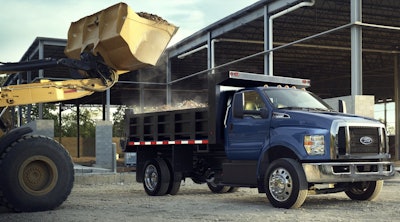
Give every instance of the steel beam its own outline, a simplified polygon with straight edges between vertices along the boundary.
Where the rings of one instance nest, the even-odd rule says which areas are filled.
[[[284,10],[296,4],[305,1],[303,0],[278,0],[274,1],[270,0],[264,0],[258,2],[235,13],[197,32],[190,37],[176,44],[174,48],[169,51],[170,54],[169,57],[174,57],[186,52],[207,42],[209,35],[213,39],[218,37],[237,28],[257,19],[261,18],[266,14],[264,6],[268,6],[267,9],[268,9],[267,13],[269,14]],[[211,26],[216,27],[218,28],[211,28]]]

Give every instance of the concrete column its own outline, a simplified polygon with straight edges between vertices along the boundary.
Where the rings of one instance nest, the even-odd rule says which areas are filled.
[[[96,124],[95,140],[96,158],[96,167],[99,167],[109,169],[113,169],[113,159],[117,158],[116,157],[114,153],[113,155],[112,142],[112,122],[110,121],[97,121]]]

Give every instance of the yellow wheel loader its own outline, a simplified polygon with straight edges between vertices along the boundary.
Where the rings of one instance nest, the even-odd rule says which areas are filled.
[[[87,96],[93,93],[106,90],[114,85],[118,80],[119,75],[151,65],[155,65],[162,53],[177,30],[175,26],[157,16],[145,13],[136,13],[124,3],[120,3],[72,23],[68,32],[68,39],[65,51],[66,58],[56,59],[51,58],[33,61],[10,63],[0,63],[0,73],[10,74],[58,66],[65,66],[74,72],[74,78],[63,81],[52,81],[43,79],[39,82],[15,85],[6,85],[0,88],[0,107],[4,110],[8,107],[28,104],[52,102],[69,100]],[[0,204],[18,212],[51,210],[61,205],[68,197],[73,186],[74,178],[74,172],[72,160],[68,153],[61,144],[51,138],[38,135],[32,135],[32,129],[28,127],[20,127],[4,132],[0,140]]]

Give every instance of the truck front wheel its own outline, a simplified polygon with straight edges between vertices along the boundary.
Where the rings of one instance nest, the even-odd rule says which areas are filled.
[[[57,142],[49,138],[40,136],[26,136],[16,141],[10,146],[5,151],[0,158],[0,173],[1,177],[0,184],[0,197],[5,205],[15,211],[26,211],[24,212],[51,210],[62,204],[66,199],[72,190],[74,179],[74,171],[72,161],[67,151]]]
[[[382,189],[383,185],[383,180],[379,180],[377,181],[357,182],[351,184],[345,192],[345,193],[350,199],[355,200],[363,200],[361,201],[368,200],[372,200],[376,198],[379,194]]]
[[[267,196],[270,202],[274,207],[283,208],[297,208],[301,206],[304,202],[306,198],[308,192],[308,188],[304,173],[300,165],[296,160],[285,158],[275,160],[271,163],[266,172],[264,179],[264,184]]]
[[[144,169],[144,176],[143,185],[146,193],[151,196],[161,196],[166,194],[168,190],[170,183],[171,178],[169,169],[165,160],[158,158],[146,162]]]

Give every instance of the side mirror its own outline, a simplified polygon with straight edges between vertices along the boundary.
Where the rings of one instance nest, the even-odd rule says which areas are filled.
[[[261,108],[260,110],[260,114],[261,118],[266,119],[269,117],[269,112],[267,108]]]
[[[233,110],[232,108],[233,116],[236,118],[243,118],[244,114],[243,105],[243,93],[238,93],[234,95],[233,104]]]
[[[346,104],[344,100],[338,100],[338,104],[339,112],[343,113],[347,113],[347,111]]]

